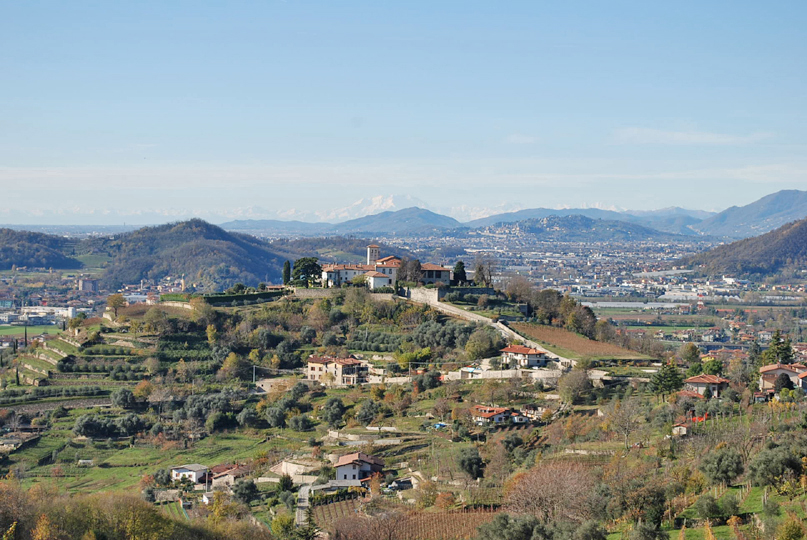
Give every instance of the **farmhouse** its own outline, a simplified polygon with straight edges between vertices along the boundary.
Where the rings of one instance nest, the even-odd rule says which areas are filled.
[[[531,348],[520,345],[511,345],[501,350],[503,363],[508,363],[511,365],[515,362],[520,368],[542,367],[546,366],[548,358],[545,350],[535,348]]]
[[[382,460],[373,456],[368,455],[361,452],[341,456],[335,465],[336,471],[336,480],[340,481],[351,480],[359,481],[368,478],[374,474],[382,471],[384,464]]]
[[[329,386],[344,386],[367,383],[369,374],[369,364],[359,360],[352,356],[346,358],[324,357],[310,355],[307,361],[306,378],[312,381],[316,381]]]
[[[728,388],[730,381],[727,379],[719,376],[702,374],[697,376],[688,378],[684,381],[686,389],[699,394],[703,396],[708,388],[713,397],[718,397]]]
[[[198,464],[192,464],[171,468],[171,476],[172,480],[179,481],[183,479],[188,479],[195,484],[201,482],[207,474],[208,470],[206,466]]]

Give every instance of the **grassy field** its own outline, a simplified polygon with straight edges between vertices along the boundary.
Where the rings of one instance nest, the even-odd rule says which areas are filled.
[[[30,337],[45,333],[50,334],[59,334],[62,332],[60,326],[56,325],[45,325],[41,326],[27,326],[28,336]],[[25,332],[25,326],[4,326],[0,326],[0,336],[17,336],[15,335],[23,336]]]
[[[567,358],[616,359],[648,359],[648,357],[612,344],[595,341],[574,333],[555,327],[523,323],[515,323],[510,326],[521,334],[545,346],[549,350]]]

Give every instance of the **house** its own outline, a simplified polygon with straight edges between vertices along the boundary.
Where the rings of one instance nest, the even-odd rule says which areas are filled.
[[[369,364],[358,359],[352,356],[346,358],[324,357],[310,355],[307,361],[306,376],[307,380],[316,381],[329,386],[345,386],[365,383],[368,382],[369,372]]]
[[[438,265],[430,263],[425,263],[421,265],[421,281],[425,284],[430,284],[441,283],[449,285],[451,281],[451,269]]]
[[[369,289],[373,290],[384,287],[392,287],[394,282],[391,276],[377,271],[370,271],[364,274],[366,284]]]
[[[368,478],[375,473],[379,473],[383,470],[384,464],[381,459],[359,452],[354,453],[341,456],[335,464],[337,481],[354,481],[361,482],[361,480]]]
[[[803,379],[799,378],[800,374],[807,373],[807,366],[800,364],[781,364],[777,363],[760,367],[759,372],[760,372],[759,387],[760,391],[774,390],[776,379],[782,374],[786,374],[790,379],[795,387],[800,387],[805,388],[802,385]]]
[[[221,486],[233,486],[237,480],[246,476],[251,472],[247,467],[237,466],[229,469],[223,472],[213,475],[211,484],[214,488]]]
[[[213,503],[215,498],[215,492],[211,491],[209,492],[205,492],[202,496],[202,501],[205,505],[209,505]]]
[[[528,419],[532,420],[537,421],[541,420],[543,415],[547,409],[534,404],[526,404],[522,409],[521,413]]]
[[[384,275],[390,282],[379,286],[388,286],[394,283],[397,278],[397,271],[401,263],[401,259],[393,256],[388,256],[383,258],[379,258],[379,246],[370,244],[367,248],[367,264],[326,264],[322,266],[322,280],[323,286],[334,287],[338,287],[345,283],[350,283],[355,277],[365,275],[372,272]]]
[[[208,471],[206,466],[198,464],[192,464],[171,468],[171,478],[175,481],[180,481],[184,479],[188,479],[195,484],[201,482],[205,477]]]
[[[507,408],[482,406],[480,405],[474,405],[471,410],[472,420],[479,425],[483,425],[489,423],[501,423],[511,418],[512,411]]]
[[[713,397],[719,397],[729,386],[730,381],[727,379],[719,376],[702,374],[697,376],[688,378],[684,381],[686,389],[699,394],[703,396],[706,392],[707,387]]]
[[[507,363],[511,365],[516,364],[522,368],[545,367],[548,359],[546,350],[535,348],[531,348],[520,345],[511,345],[501,350],[503,363]]]
[[[683,423],[678,423],[674,425],[673,426],[672,431],[672,435],[677,436],[686,436],[688,431],[687,425]]]

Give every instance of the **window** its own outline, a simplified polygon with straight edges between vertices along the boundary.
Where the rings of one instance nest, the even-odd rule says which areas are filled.
[[[356,475],[355,474],[351,475],[354,477],[351,479],[355,480],[356,479]]]

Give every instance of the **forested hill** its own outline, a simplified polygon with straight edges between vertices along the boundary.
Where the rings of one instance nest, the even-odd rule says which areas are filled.
[[[160,279],[166,276],[185,276],[187,283],[198,283],[203,289],[218,290],[238,282],[255,285],[260,282],[278,282],[281,278],[284,259],[271,250],[268,244],[254,237],[225,231],[219,227],[198,219],[188,221],[146,228],[108,238],[93,239],[82,242],[82,249],[88,252],[108,254],[112,259],[104,273],[103,280],[107,287],[114,288],[124,283],[137,283],[141,279]]]
[[[14,266],[21,267],[35,267],[71,269],[82,267],[81,262],[71,257],[72,247],[73,243],[63,237],[25,231],[18,231],[2,228],[0,232],[0,270],[8,270]]]
[[[708,274],[739,274],[748,275],[753,274],[766,275],[778,273],[790,267],[794,268],[801,267],[807,262],[807,219],[791,223],[758,237],[749,238],[718,247],[685,260],[683,262],[695,267],[701,266]]]

